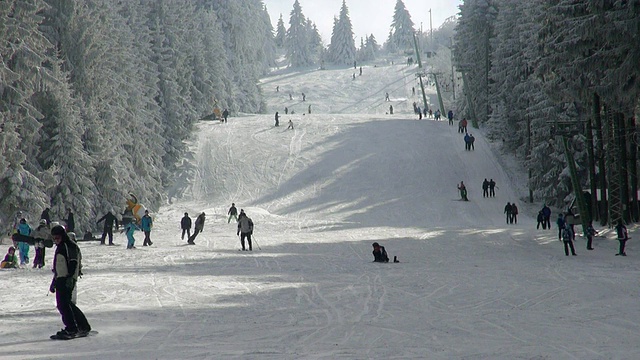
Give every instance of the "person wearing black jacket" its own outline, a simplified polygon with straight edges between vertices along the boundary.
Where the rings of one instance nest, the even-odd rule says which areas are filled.
[[[108,234],[109,240],[109,245],[113,245],[113,226],[115,221],[116,230],[119,226],[118,219],[110,210],[96,222],[96,225],[103,221],[104,221],[103,233],[101,239],[101,245],[105,245],[105,240]]]
[[[384,247],[380,245],[376,242],[372,243],[373,249],[374,262],[389,262],[389,259],[386,251]]]
[[[182,235],[181,239],[184,240],[185,232],[186,232],[188,240],[191,236],[190,230],[192,225],[192,221],[187,212],[186,213],[185,211],[184,216],[181,220],[181,223]]]
[[[52,228],[51,233],[56,246],[53,264],[54,277],[49,290],[56,295],[57,308],[61,315],[65,328],[58,332],[56,336],[62,339],[70,339],[76,337],[88,335],[91,328],[84,314],[72,301],[72,294],[82,266],[80,259],[80,251],[76,243],[71,240],[63,227],[58,225]]]
[[[46,220],[46,225],[50,225],[51,222],[50,217],[50,213],[49,215],[50,210],[51,209],[47,208],[46,209],[45,208],[41,214],[40,219],[42,219]]]
[[[68,215],[66,221],[66,231],[69,232],[75,232],[75,224],[74,215],[71,209],[69,207],[68,211]]]
[[[196,245],[194,241],[198,234],[203,231],[203,230],[205,219],[206,214],[203,212],[196,218],[194,229],[194,231],[193,235],[188,238],[188,244],[192,245]]]

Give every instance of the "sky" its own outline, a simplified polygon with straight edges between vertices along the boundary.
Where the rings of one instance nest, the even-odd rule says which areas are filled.
[[[380,45],[387,39],[394,12],[396,0],[349,0],[346,2],[356,39],[367,36],[373,33]],[[464,1],[458,0],[404,0],[405,5],[417,30],[422,26],[423,31],[428,31],[430,27],[429,9],[431,9],[431,21],[434,31],[448,18],[455,15],[459,12],[458,6]],[[316,24],[325,43],[329,43],[333,24],[333,18],[338,16],[342,5],[342,0],[299,0],[304,15]],[[275,30],[279,18],[282,13],[285,28],[289,28],[289,19],[293,6],[294,0],[263,0],[270,16]],[[359,44],[359,40],[355,43]]]
[[[45,268],[0,269],[0,357],[4,360],[240,359],[245,360],[322,359],[474,359],[483,360],[544,359],[639,359],[640,309],[638,302],[639,259],[635,240],[627,243],[626,257],[615,256],[618,244],[611,230],[599,227],[592,252],[579,235],[575,245],[578,256],[565,256],[556,228],[536,230],[535,216],[542,203],[527,204],[526,173],[479,129],[470,129],[476,138],[474,151],[464,151],[463,135],[445,121],[419,120],[413,111],[416,66],[406,66],[402,58],[391,58],[362,64],[362,76],[352,68],[306,69],[300,73],[284,67],[261,80],[268,114],[233,114],[226,124],[209,120],[196,124],[178,186],[167,190],[172,199],[152,214],[151,247],[142,247],[143,233],[135,232],[137,249],[126,250],[124,234],[115,233],[115,246],[100,246],[98,242],[81,242],[84,275],[78,282],[77,303],[98,335],[59,343],[48,338],[62,327],[53,295],[49,293],[53,249],[47,249]],[[232,201],[254,221],[252,251],[242,251],[235,223],[226,216]],[[190,247],[181,237],[179,223],[185,211],[193,218],[205,211],[204,230]],[[379,242],[398,263],[372,263],[372,242]],[[507,224],[502,210],[506,202],[516,203],[520,209],[517,223]],[[497,181],[495,198],[482,197],[481,182],[488,177]],[[467,185],[469,202],[461,201],[456,186],[462,179]],[[2,238],[0,256],[7,252],[10,240]],[[435,90],[429,86],[425,93],[433,105]],[[276,110],[281,115],[279,128],[273,125]],[[636,227],[630,227],[630,236],[636,240]],[[295,129],[286,129],[290,119]]]

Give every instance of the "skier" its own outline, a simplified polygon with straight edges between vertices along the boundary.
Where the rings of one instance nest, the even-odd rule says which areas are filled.
[[[72,301],[72,294],[82,266],[77,244],[71,241],[67,233],[63,227],[59,225],[52,228],[51,233],[56,246],[53,264],[54,277],[49,290],[56,295],[57,307],[61,315],[65,328],[52,337],[59,339],[71,339],[77,337],[87,336],[90,332],[91,328],[84,314]]]
[[[278,127],[279,125],[279,114],[276,110],[275,117],[275,126]]]
[[[542,224],[543,229],[546,229],[546,226],[544,220],[544,216],[541,210],[540,210],[537,216],[537,222],[536,229],[539,229],[541,224]]]
[[[241,208],[240,214],[238,218],[237,235],[239,235],[241,241],[242,251],[246,251],[245,244],[245,237],[248,244],[249,251],[252,251],[252,242],[251,238],[253,231],[253,227],[254,225],[251,218],[248,217],[245,212]]]
[[[192,221],[187,212],[186,213],[185,211],[184,216],[181,220],[181,223],[182,235],[181,239],[184,240],[185,231],[187,234],[187,238],[190,238],[191,235],[190,230],[192,225]]]
[[[36,229],[32,234],[32,235],[35,240],[35,250],[36,252],[33,265],[33,268],[42,268],[45,264],[45,246],[44,241],[47,239],[51,239],[50,229],[45,219],[41,219],[39,225]]]
[[[293,100],[292,94],[290,92],[289,95],[290,100]]]
[[[29,263],[29,243],[23,241],[19,241],[18,244],[20,263],[21,266]],[[26,236],[30,236],[32,232],[32,228],[27,224],[26,219],[22,218],[18,226],[18,234]]]
[[[565,225],[565,221],[562,213],[559,213],[556,222],[559,231],[558,234],[559,240],[563,239],[562,238],[562,231]]]
[[[285,114],[288,114],[288,107],[285,107]]]
[[[390,101],[389,93],[387,91],[385,94],[385,101]]]
[[[616,228],[617,238],[620,244],[619,248],[619,252],[615,255],[617,256],[621,255],[622,256],[626,256],[625,248],[626,242],[629,238],[628,236],[628,232],[626,227],[622,222],[622,220],[618,220],[618,222],[615,228]]]
[[[489,193],[490,197],[495,197],[495,192],[496,184],[494,180],[492,179],[490,179],[489,184]]]
[[[380,245],[376,242],[372,243],[373,249],[374,262],[385,262],[383,263],[389,262],[389,259],[386,251],[384,247]]]
[[[512,207],[512,206],[508,201],[504,209],[504,213],[506,214],[506,223],[509,224],[511,219]]]
[[[309,105],[308,108],[308,114],[311,114],[311,105]]]
[[[227,118],[228,120],[229,113],[228,109],[224,109],[223,113],[222,114],[224,121],[224,123],[227,123]]]
[[[40,219],[42,219],[46,220],[46,224],[49,225],[50,225],[51,222],[50,217],[50,213],[49,215],[50,210],[49,208],[45,208],[41,214]]]
[[[115,222],[115,228],[118,229],[119,225],[117,217],[110,211],[109,211],[95,223],[97,225],[104,220],[103,232],[101,239],[101,245],[105,245],[105,240],[108,234],[109,240],[109,245],[113,245],[113,226]]]
[[[461,200],[468,201],[467,194],[466,186],[464,184],[462,180],[461,182],[457,187],[460,192]]]
[[[594,250],[594,248],[592,246],[592,241],[594,236],[598,233],[594,228],[591,221],[590,220],[586,230],[587,238],[587,250]]]
[[[127,224],[122,231],[126,232],[126,234],[128,241],[127,245],[127,249],[136,249],[135,245],[134,247],[135,242],[134,233],[136,229],[139,230],[141,229],[135,224],[135,220],[134,222],[133,220],[128,223]]]
[[[228,213],[229,217],[228,218],[228,223],[230,223],[230,221],[233,217],[236,222],[238,221],[237,212],[237,208],[235,207],[235,203],[232,203],[232,206],[229,208]]]
[[[302,100],[303,102],[306,101],[306,96],[304,92],[300,95],[302,95]]]
[[[148,210],[145,210],[145,214],[141,219],[141,226],[143,233],[144,231],[145,237],[143,242],[143,246],[150,246],[153,244],[150,238],[150,235],[151,229],[153,225],[153,221],[149,214]]]
[[[414,97],[416,93],[415,92],[415,87],[412,87],[412,94]]]
[[[359,69],[359,74],[361,77],[362,73],[362,66],[360,66]]]
[[[574,249],[573,241],[574,235],[572,230],[571,227],[566,224],[565,225],[562,234],[562,240],[564,244],[565,255],[569,257],[569,250],[571,250],[571,254],[576,257],[575,247]]]
[[[510,223],[514,223],[517,224],[517,221],[518,209],[515,203],[513,203],[511,207],[511,218]]]
[[[290,130],[294,130],[294,126],[292,121],[290,118],[288,125],[287,130],[292,129]]]
[[[69,232],[74,232],[75,228],[75,224],[74,215],[70,207],[67,211],[68,211],[68,213],[66,221],[66,230]]]
[[[194,232],[193,235],[188,238],[188,244],[192,245],[196,245],[194,241],[198,234],[203,230],[205,219],[205,212],[202,212],[196,219],[194,228]]]
[[[488,193],[489,185],[489,181],[485,178],[482,184],[483,193],[483,197],[489,197],[489,191]]]
[[[419,120],[423,119],[422,118],[422,112],[420,107],[417,107],[417,112],[419,116]]]
[[[547,229],[551,229],[550,216],[551,218],[551,211],[549,207],[545,203],[543,206],[542,210],[541,210],[543,214],[545,223],[546,223],[546,227]],[[545,228],[544,226],[543,224],[543,228]]]
[[[279,92],[279,86],[276,86],[276,92]]]
[[[10,246],[7,251],[7,253],[4,258],[2,262],[0,264],[0,268],[4,269],[11,268],[18,268],[18,258],[15,254],[15,248],[12,246]]]

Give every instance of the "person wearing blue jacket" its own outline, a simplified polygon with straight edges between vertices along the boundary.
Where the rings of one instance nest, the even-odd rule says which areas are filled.
[[[144,232],[145,236],[143,244],[143,246],[150,246],[154,243],[151,242],[150,236],[151,228],[153,224],[153,221],[149,214],[148,210],[145,210],[145,214],[141,219],[141,223],[142,231]]]
[[[135,249],[135,245],[134,247],[135,242],[134,233],[136,229],[139,230],[141,229],[136,225],[134,221],[131,221],[125,226],[123,231],[125,231],[128,240],[127,249]]]
[[[18,244],[19,253],[20,265],[25,265],[29,263],[29,245],[27,242],[19,241]],[[21,218],[17,229],[18,233],[25,236],[31,236],[32,229],[26,222],[26,218]]]

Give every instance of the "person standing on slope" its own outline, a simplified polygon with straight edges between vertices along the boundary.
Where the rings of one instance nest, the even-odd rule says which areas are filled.
[[[562,213],[559,213],[558,216],[556,223],[559,230],[558,237],[561,242],[562,236],[562,231],[565,225],[565,220]]]
[[[229,208],[228,213],[229,217],[228,218],[228,222],[229,224],[232,218],[237,222],[238,221],[237,212],[237,208],[235,207],[235,203],[232,203],[232,206]]]
[[[101,245],[105,245],[105,240],[108,234],[109,240],[109,245],[113,245],[113,227],[114,223],[117,230],[119,226],[117,217],[110,211],[109,211],[95,223],[97,225],[104,220],[103,232],[101,239]]]
[[[32,234],[32,236],[35,240],[35,252],[36,252],[33,264],[33,268],[42,268],[45,264],[45,240],[51,239],[51,235],[49,227],[45,219],[40,219],[40,224]]]
[[[551,229],[550,217],[551,217],[551,211],[549,207],[545,203],[543,206],[542,210],[541,210],[544,217],[544,221],[543,228],[544,229],[546,223],[546,228],[549,229]]]
[[[81,269],[81,261],[79,255],[80,252],[77,244],[71,241],[67,233],[63,227],[59,225],[52,227],[51,234],[56,245],[53,266],[54,277],[49,290],[56,295],[57,308],[61,315],[65,328],[58,332],[56,336],[63,339],[71,339],[80,336],[85,336],[90,332],[91,328],[84,314],[72,301],[72,294]]]
[[[621,255],[622,256],[626,256],[625,248],[626,242],[629,238],[628,237],[628,232],[626,227],[622,222],[622,220],[618,220],[618,222],[615,228],[617,234],[617,238],[620,244],[619,248],[619,252],[615,255],[617,256]]]
[[[29,254],[30,246],[28,242],[20,241],[18,244],[20,262],[20,266],[29,264]],[[33,231],[30,225],[28,225],[25,218],[21,218],[18,227],[18,234],[25,236],[31,236],[32,231]]]
[[[194,232],[192,236],[190,236],[188,240],[188,244],[193,245],[195,245],[195,239],[199,233],[203,231],[204,224],[206,215],[205,216],[205,212],[202,212],[196,219],[194,228]]]
[[[511,216],[510,223],[513,224],[513,223],[517,224],[517,221],[518,209],[515,203],[513,203],[511,207]]]
[[[507,204],[505,205],[504,212],[502,213],[506,214],[506,223],[509,224],[511,219],[512,205],[508,201]]]
[[[495,197],[495,192],[496,184],[494,180],[492,179],[490,179],[489,184],[489,196],[491,197]]]
[[[593,246],[592,245],[593,237],[598,233],[595,229],[592,224],[592,220],[591,222],[590,220],[586,230],[587,238],[587,250],[594,250]]]
[[[49,225],[50,225],[51,222],[50,217],[50,213],[49,215],[50,210],[49,208],[45,208],[41,214],[40,219],[42,219],[46,220],[46,224]]]
[[[140,228],[136,225],[134,221],[132,220],[124,227],[123,232],[125,230],[128,241],[127,245],[127,249],[136,249],[135,244],[135,240],[134,235],[135,229],[140,230]]]
[[[184,216],[181,220],[181,225],[182,235],[181,239],[184,240],[185,232],[187,233],[187,238],[189,239],[191,235],[191,234],[190,230],[192,225],[192,221],[187,212],[186,213],[185,211]]]
[[[564,228],[562,231],[562,239],[564,246],[565,255],[569,257],[569,251],[570,249],[572,255],[575,256],[577,255],[573,244],[574,235],[572,230],[570,226],[568,224],[564,224]]]
[[[74,232],[75,230],[75,224],[74,215],[70,207],[68,210],[68,213],[66,221],[66,230],[69,232]]]
[[[447,114],[448,119],[449,121],[449,125],[453,125],[453,119],[454,115],[452,110],[449,110]]]
[[[239,235],[241,241],[242,251],[246,251],[245,244],[245,237],[248,244],[249,251],[252,251],[252,242],[251,238],[253,231],[253,227],[254,225],[251,218],[250,219],[242,209],[238,218],[237,235]]]
[[[460,192],[461,200],[468,201],[466,186],[464,185],[463,181],[461,181],[457,188]]]
[[[275,127],[278,127],[279,125],[279,112],[276,111],[275,116]]]
[[[485,178],[482,184],[483,193],[483,197],[489,197],[489,193],[488,191],[489,187],[489,183],[487,179]]]
[[[224,109],[223,113],[222,114],[224,120],[224,124],[225,122],[226,124],[228,119],[229,113],[228,109]]]
[[[149,214],[148,210],[145,210],[145,214],[141,219],[141,226],[143,233],[144,231],[145,237],[143,242],[143,246],[150,246],[153,244],[150,238],[150,235],[151,229],[153,225],[153,221]]]

